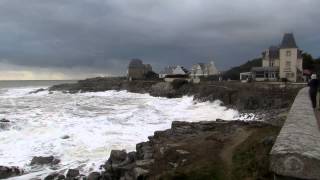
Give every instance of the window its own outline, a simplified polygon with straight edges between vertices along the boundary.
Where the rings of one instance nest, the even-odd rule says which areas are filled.
[[[291,56],[291,51],[286,51],[286,55],[289,56]]]
[[[291,71],[291,62],[290,61],[286,61],[285,64],[284,72],[285,71]]]
[[[294,73],[286,73],[286,78],[293,78],[294,77]]]
[[[256,72],[255,77],[258,78],[264,78],[265,77],[265,73],[263,72]]]

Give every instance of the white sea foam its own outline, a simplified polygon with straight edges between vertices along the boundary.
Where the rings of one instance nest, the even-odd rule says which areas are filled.
[[[96,168],[104,162],[112,149],[125,149],[129,151],[135,150],[135,144],[147,140],[148,136],[153,135],[153,131],[169,129],[172,121],[204,121],[220,119],[232,120],[240,118],[238,111],[223,107],[219,101],[198,103],[193,101],[193,97],[187,97],[172,99],[153,97],[147,94],[137,94],[124,91],[119,92],[113,91],[90,93],[66,94],[58,92],[51,94],[46,91],[40,92],[36,94],[28,94],[35,88],[17,88],[5,90],[3,88],[0,93],[0,119],[5,118],[11,121],[11,126],[9,130],[0,130],[0,164],[10,166],[20,166],[30,171],[28,164],[34,156],[48,156],[53,155],[58,157],[61,161],[60,169],[75,168],[83,165],[82,169],[85,174],[90,168]],[[51,171],[49,167],[46,167],[37,172],[28,174],[32,176],[45,174]],[[65,135],[71,136],[69,139],[61,139]]]

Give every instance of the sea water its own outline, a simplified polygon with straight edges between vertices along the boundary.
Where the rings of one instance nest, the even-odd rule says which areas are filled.
[[[184,97],[171,99],[151,96],[147,94],[140,94],[123,91],[112,91],[89,93],[66,94],[61,92],[55,92],[51,93],[46,90],[35,94],[30,92],[40,88],[46,88],[50,85],[60,82],[28,82],[21,83],[17,82],[0,82],[0,119],[4,118],[10,121],[9,126],[4,129],[0,129],[0,165],[9,166],[18,166],[25,169],[28,174],[19,178],[23,179],[37,176],[42,177],[54,171],[62,171],[71,168],[79,168],[83,174],[98,169],[107,159],[112,149],[124,149],[128,151],[134,151],[136,143],[144,141],[156,131],[170,128],[172,121],[186,121],[190,122],[205,121],[214,121],[218,119],[234,120],[240,118],[238,111],[222,106],[220,101],[210,102],[195,102],[192,97]],[[62,160],[58,166],[53,168],[46,166],[34,169],[29,165],[33,156],[50,156],[52,155]],[[65,139],[64,135],[70,137]]]

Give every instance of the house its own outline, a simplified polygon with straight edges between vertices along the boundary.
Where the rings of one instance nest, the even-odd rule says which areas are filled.
[[[192,78],[207,77],[211,75],[215,75],[219,74],[219,72],[216,67],[213,61],[212,60],[209,64],[201,63],[196,64],[192,66],[191,73],[192,74],[190,74]]]
[[[162,70],[159,74],[159,78],[163,79],[168,75],[173,74],[173,71],[174,67],[172,66],[168,66],[163,69],[165,70]]]
[[[279,67],[275,67],[271,66],[273,67],[254,67],[251,69],[252,79],[254,79],[256,81],[267,81],[265,80],[272,81],[278,81],[279,79]]]
[[[244,73],[240,73],[240,81],[243,82],[250,82],[252,79],[252,72],[242,72]]]
[[[169,66],[164,69],[164,70],[159,73],[159,78],[163,79],[167,82],[171,82],[175,80],[176,79],[185,79],[189,81],[189,71],[185,68],[183,66],[179,66],[179,65],[177,66]]]
[[[302,80],[303,76],[302,59],[302,51],[298,47],[295,40],[293,33],[286,33],[283,37],[281,44],[278,46],[272,46],[270,47],[262,53],[262,68],[252,68],[253,76],[257,80],[269,80],[273,81],[278,80],[288,80],[292,82],[296,82]]]
[[[132,59],[128,67],[127,76],[129,80],[138,80],[145,79],[147,74],[151,72],[152,72],[152,66],[149,64],[143,64],[142,60],[138,59]]]
[[[159,78],[166,78],[168,76],[172,76],[170,77],[177,76],[188,76],[189,72],[187,69],[182,66],[178,66],[180,65],[176,66],[168,66],[164,68],[164,70],[159,73]]]

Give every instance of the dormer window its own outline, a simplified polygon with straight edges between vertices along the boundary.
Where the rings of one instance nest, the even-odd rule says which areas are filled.
[[[291,51],[286,51],[286,56],[291,56]]]

